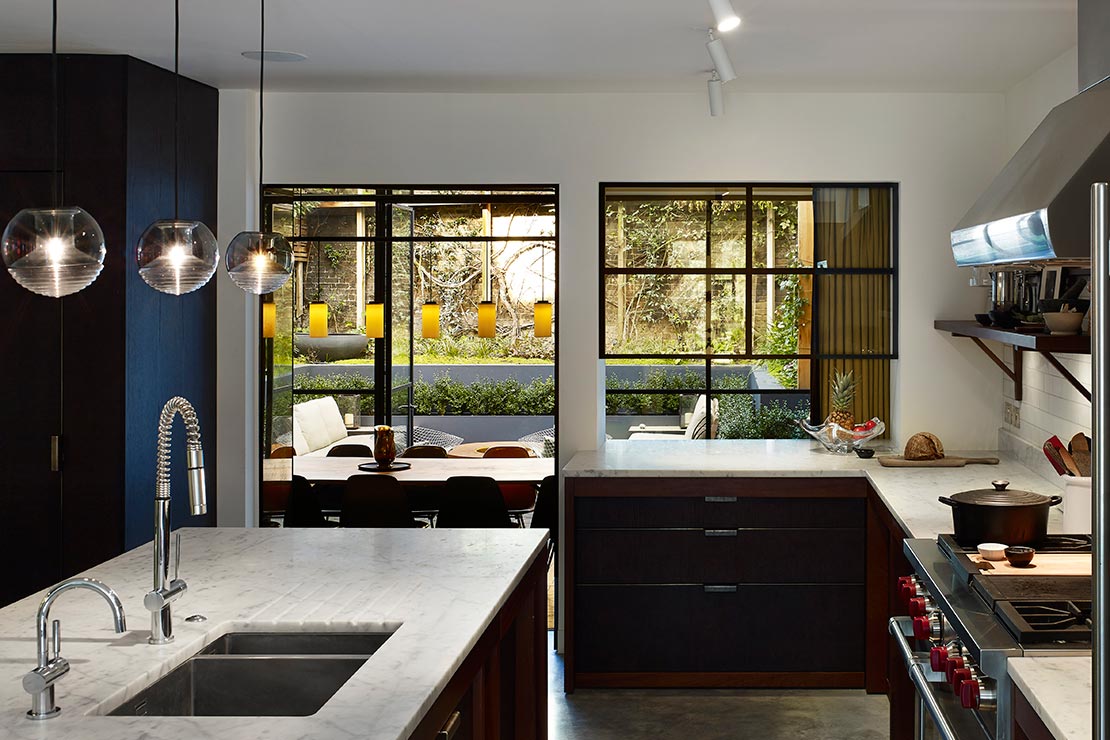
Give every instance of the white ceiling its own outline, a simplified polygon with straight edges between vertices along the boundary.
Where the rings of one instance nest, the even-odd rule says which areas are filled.
[[[267,48],[303,52],[309,61],[267,66],[267,89],[304,90],[544,92],[692,90],[703,86],[709,62],[703,42],[711,17],[706,0],[271,0],[267,5]],[[1076,0],[732,0],[744,26],[724,38],[739,76],[729,89],[772,91],[1002,91],[1076,44]],[[60,50],[130,54],[165,67],[172,66],[172,2],[168,0],[63,0],[60,4]],[[224,89],[257,86],[257,65],[239,56],[241,51],[258,48],[258,0],[183,0],[182,5],[182,72]],[[1,0],[0,5],[0,53],[49,50],[50,3],[46,0]]]

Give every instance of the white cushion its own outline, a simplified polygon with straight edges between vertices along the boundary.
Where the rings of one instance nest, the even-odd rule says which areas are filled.
[[[299,431],[309,452],[323,448],[346,437],[347,431],[334,398],[326,397],[293,405],[294,438],[296,450],[296,437]],[[298,454],[308,454],[302,453],[298,450]]]
[[[693,439],[696,429],[706,417],[706,395],[700,395],[696,403],[689,422],[686,428],[684,436],[687,439]]]
[[[295,453],[302,456],[311,452],[311,448],[309,448],[308,444],[300,430],[299,425],[294,417],[293,426],[293,430],[291,440]]]

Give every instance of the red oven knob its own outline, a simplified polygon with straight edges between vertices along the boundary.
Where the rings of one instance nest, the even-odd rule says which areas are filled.
[[[958,656],[948,658],[946,665],[944,669],[946,680],[955,687],[957,686],[954,680],[954,671],[965,668],[965,662],[963,658]]]
[[[949,648],[944,646],[930,648],[930,666],[934,672],[942,673],[946,673],[949,657]]]
[[[980,683],[976,680],[965,680],[960,684],[959,689],[960,699],[962,707],[966,709],[978,709],[980,706]]]
[[[935,616],[921,616],[913,618],[913,629],[915,638],[920,641],[925,641],[939,637],[940,628],[939,621]]]
[[[954,693],[959,694],[963,683],[972,680],[973,676],[971,668],[958,668],[952,671],[950,683],[951,683]]]
[[[922,593],[920,588],[918,579],[913,576],[905,576],[899,578],[898,584],[898,590],[899,598],[904,607],[908,607],[910,600]]]
[[[917,596],[909,599],[908,606],[908,613],[910,616],[917,617],[927,616],[930,610],[931,604],[927,598],[923,596]]]

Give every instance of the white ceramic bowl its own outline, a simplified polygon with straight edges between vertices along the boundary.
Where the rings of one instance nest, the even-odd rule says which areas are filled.
[[[1005,552],[1007,545],[998,543],[982,543],[977,546],[978,552],[983,559],[991,561],[1002,561],[1006,559]]]
[[[1073,335],[1079,332],[1084,316],[1083,312],[1075,311],[1077,312],[1052,312],[1043,314],[1046,326],[1052,335]]]

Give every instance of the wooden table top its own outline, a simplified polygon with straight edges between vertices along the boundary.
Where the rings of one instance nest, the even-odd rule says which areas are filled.
[[[517,441],[488,441],[486,442],[477,442],[461,444],[449,450],[448,455],[449,458],[458,458],[469,459],[482,458],[486,450],[491,447],[500,446],[519,447],[527,450],[532,457],[536,457],[534,448],[530,445]]]
[[[543,478],[555,474],[554,458],[444,459],[407,458],[403,461],[411,464],[412,468],[385,473],[368,473],[357,468],[360,463],[371,462],[373,458],[356,458],[312,456],[299,456],[293,458],[263,460],[263,482],[289,482],[293,474],[305,477],[310,482],[342,482],[352,475],[363,474],[390,475],[402,483],[417,484],[440,484],[454,476],[485,476],[493,478],[500,483],[539,483]]]

